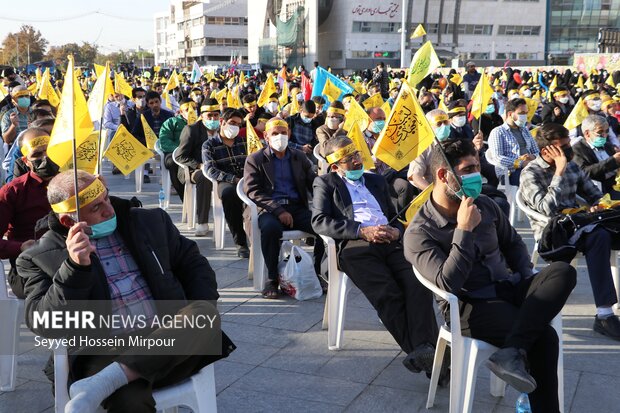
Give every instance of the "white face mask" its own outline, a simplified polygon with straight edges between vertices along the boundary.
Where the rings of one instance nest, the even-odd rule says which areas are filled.
[[[137,107],[140,108],[144,107],[146,105],[146,101],[145,98],[139,98],[141,99],[136,99],[136,101],[135,102]]]
[[[338,128],[340,124],[341,123],[339,118],[327,118],[326,121],[328,128],[333,130]]]
[[[527,124],[527,114],[519,114],[517,119],[514,121],[516,126],[523,128],[521,127],[525,127]]]
[[[286,149],[288,145],[288,135],[284,134],[277,134],[279,135],[271,136],[269,139],[269,143],[272,149],[278,152],[284,152]]]
[[[524,90],[523,92],[523,96],[529,98],[533,95],[532,94],[531,90],[527,89],[529,90]]]
[[[236,138],[239,132],[239,127],[240,126],[224,124],[221,129],[222,133],[226,138],[231,139],[231,140]]]
[[[298,93],[296,96],[298,101],[304,100],[304,94],[302,93]]]
[[[452,123],[454,126],[459,128],[464,126],[466,123],[466,117],[464,116],[456,116],[458,117],[454,117]]]
[[[595,100],[593,100],[587,101],[587,104],[588,108],[594,111],[598,111],[600,110],[602,105],[602,101],[597,99]]]
[[[569,99],[568,97],[561,97],[563,98],[559,98],[558,101],[563,104],[564,104],[568,103]]]
[[[278,107],[278,103],[276,102],[270,102],[265,105],[265,106],[268,112],[274,113],[277,111]]]

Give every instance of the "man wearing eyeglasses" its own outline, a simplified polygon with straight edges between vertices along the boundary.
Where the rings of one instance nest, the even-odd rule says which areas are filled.
[[[316,178],[313,185],[312,226],[316,233],[331,237],[336,241],[339,266],[364,294],[376,310],[382,322],[406,354],[403,364],[413,372],[425,371],[429,377],[432,370],[435,343],[438,332],[433,310],[431,294],[417,280],[410,265],[405,259],[401,240],[403,225],[396,219],[397,213],[390,197],[389,185],[383,176],[371,173],[364,173],[363,164],[360,153],[348,137],[336,136],[328,141],[325,150],[331,172]]]

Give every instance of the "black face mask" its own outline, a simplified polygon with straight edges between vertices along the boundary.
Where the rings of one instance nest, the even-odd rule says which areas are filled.
[[[567,146],[569,147],[562,147],[562,152],[563,150],[564,154],[568,161],[571,161],[573,158],[573,150],[571,146]]]
[[[51,178],[58,174],[59,170],[59,166],[57,165],[47,157],[42,158],[31,161],[32,165],[31,171],[41,178],[45,179],[47,178]]]
[[[433,103],[428,103],[430,104],[425,104],[421,106],[425,114],[435,109],[435,107]]]

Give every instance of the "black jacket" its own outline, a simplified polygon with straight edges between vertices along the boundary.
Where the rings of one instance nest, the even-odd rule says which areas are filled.
[[[192,125],[188,125],[183,128],[179,140],[180,140],[177,152],[176,159],[179,162],[189,167],[190,171],[191,172],[199,168],[200,163],[202,163],[202,145],[208,138],[208,133],[206,128],[202,121],[198,121]],[[182,176],[180,172],[178,176]]]
[[[558,116],[555,115],[554,110],[556,107],[560,107],[560,105],[554,101],[549,103],[548,103],[543,106],[541,112],[542,124],[551,123],[555,123],[563,125],[571,112],[573,107],[568,104],[564,105],[566,109]]]
[[[615,181],[615,175],[606,180],[605,174],[616,171],[619,167],[618,163],[613,156],[615,152],[613,146],[610,142],[606,142],[604,149],[609,156],[609,158],[603,161],[599,161],[593,149],[588,144],[584,139],[576,143],[573,147],[574,156],[573,161],[592,179],[601,182],[602,186],[602,192],[607,193],[611,191]]]

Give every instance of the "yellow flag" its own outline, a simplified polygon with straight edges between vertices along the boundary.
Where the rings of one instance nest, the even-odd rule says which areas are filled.
[[[155,148],[155,144],[158,138],[148,123],[143,114],[140,115],[142,125],[143,127],[145,139],[147,146],[148,149],[153,149]]]
[[[239,90],[240,86],[238,85],[234,87],[233,90],[232,94],[235,102],[235,108],[242,108],[243,106],[240,96]]]
[[[224,89],[227,90],[227,101],[228,107],[229,107],[237,109],[236,102],[236,100],[235,100],[231,90],[229,89]]]
[[[40,88],[38,92],[38,99],[44,99],[48,100],[53,107],[58,107],[60,100],[55,90],[52,86],[50,80],[50,72],[48,67],[44,73],[41,80],[40,84]]]
[[[365,110],[360,106],[358,102],[353,99],[351,99],[349,108],[346,114],[345,118],[345,122],[343,126],[344,130],[350,131],[353,126],[353,124],[359,122],[359,126],[363,131],[366,130],[371,120]]]
[[[400,171],[430,146],[434,138],[434,133],[409,85],[404,83],[400,91],[389,118],[386,120],[387,125],[381,133],[373,148],[373,155],[397,171]]]
[[[287,104],[288,104],[288,99],[289,91],[288,82],[284,81],[282,85],[282,88],[281,93],[279,99],[280,106],[283,107]]]
[[[445,105],[443,93],[440,97],[438,107],[438,109],[443,110],[446,114],[448,113],[448,109],[446,105]]]
[[[130,86],[121,74],[121,73],[117,72],[115,75],[114,85],[114,89],[115,93],[119,93],[130,98],[132,97],[133,88]]]
[[[210,95],[209,98],[212,99],[216,98],[216,90],[213,90]]]
[[[292,73],[293,77],[297,77],[299,76],[299,72],[297,67],[295,66]]]
[[[540,104],[541,100],[541,91],[539,90],[537,90],[532,97],[532,99],[537,100]]]
[[[364,138],[363,133],[359,125],[356,121],[348,132],[347,135],[353,142],[362,156],[363,165],[365,170],[369,171],[375,168],[375,164],[372,155]]]
[[[410,38],[411,39],[417,38],[426,35],[426,32],[422,24],[419,24],[413,32]]]
[[[90,118],[85,98],[74,73],[74,66],[73,55],[68,56],[69,62],[64,81],[62,93],[57,115],[51,135],[47,150],[47,156],[51,159],[58,165],[65,165],[72,156],[73,140],[75,138],[77,146],[81,145],[93,130],[93,124]]]
[[[221,103],[222,99],[225,98],[226,98],[227,92],[227,88],[223,88],[223,89],[219,91],[215,94],[215,99],[219,102],[217,103]]]
[[[427,41],[413,56],[407,79],[411,87],[416,87],[417,84],[441,65],[441,64],[430,41]]]
[[[388,101],[385,101],[381,107],[382,111],[383,110],[386,117],[386,118],[389,117],[389,116],[391,112],[391,107]]]
[[[249,120],[246,120],[246,151],[248,156],[257,151],[263,148],[263,145],[261,141]]]
[[[28,86],[27,89],[31,94],[32,95],[36,95],[38,88],[38,84],[35,82],[34,82]]]
[[[272,75],[268,75],[268,76],[263,89],[260,94],[257,101],[257,106],[262,107],[269,102],[270,96],[275,93],[277,93],[277,90]]]
[[[328,100],[331,102],[335,101],[339,98],[342,93],[342,90],[332,83],[328,76],[326,80],[324,87],[321,94],[327,96]]]
[[[93,122],[98,122],[102,118],[105,105],[108,101],[109,96],[114,93],[114,88],[109,76],[109,63],[106,63],[103,71],[97,79],[89,96],[88,103],[88,109]]]
[[[610,86],[615,89],[616,87],[616,85],[613,79],[612,74],[613,73],[609,73],[609,75],[605,83],[606,84]]]
[[[483,72],[477,85],[472,96],[472,102],[471,113],[477,120],[483,114],[489,102],[493,95],[493,90],[489,84],[488,78],[484,72]]]
[[[104,154],[124,175],[127,175],[139,166],[149,160],[153,155],[152,151],[143,145],[132,135],[127,130],[121,123]]]
[[[157,73],[161,70],[161,66],[158,65],[153,67],[153,71]]]
[[[175,68],[170,76],[170,77],[164,89],[167,92],[174,89],[180,85],[179,82],[177,73]]]
[[[292,103],[290,104],[289,115],[290,116],[292,116],[298,113],[299,113],[300,109],[299,101],[298,101],[296,96],[293,96],[292,99]]]
[[[591,90],[594,89],[594,86],[591,80],[591,76],[590,76],[585,83],[585,85],[584,85],[587,90]]]
[[[534,128],[529,131],[533,138],[534,136],[534,139],[537,135],[540,129],[540,126],[538,126]]]
[[[527,119],[530,123],[539,105],[539,101],[533,98],[525,98],[528,110]]]
[[[369,109],[382,106],[384,102],[382,97],[380,93],[376,93],[376,94],[370,97],[364,101],[362,103],[363,107],[368,110]]]
[[[411,222],[416,214],[425,202],[429,199],[433,189],[434,185],[432,182],[431,184],[415,197],[406,211],[405,216],[405,222],[402,223],[407,227]]]
[[[99,154],[99,148],[98,144],[99,140],[99,131],[93,131],[76,149],[77,168],[92,174],[96,173]],[[60,170],[63,171],[73,168],[73,160],[71,156],[68,161]]]
[[[555,90],[558,86],[557,75],[555,75],[553,80],[549,87],[547,94],[547,96],[548,100],[552,100],[552,96]]]
[[[246,80],[244,71],[240,71],[239,78],[239,84],[243,85]]]
[[[357,81],[352,85],[355,91],[359,94],[363,94],[367,93],[367,90],[365,86],[361,82]]]
[[[8,91],[7,90],[1,82],[0,85],[0,100],[2,100],[8,95]]]
[[[105,66],[94,63],[93,66],[94,64],[95,73],[97,78],[99,78],[103,72],[103,71],[105,68]]]
[[[462,83],[463,79],[461,75],[459,73],[455,73],[450,77],[450,81],[454,83],[458,86]]]
[[[42,75],[41,68],[39,67],[37,67],[36,71],[35,69],[35,74],[37,85],[40,85],[42,81]]]
[[[584,85],[583,78],[581,74],[580,75],[579,73],[577,82],[575,86],[577,88],[579,88],[584,89]]]
[[[586,106],[581,97],[575,105],[565,122],[564,127],[569,130],[573,129],[579,126],[582,122],[589,114]]]

